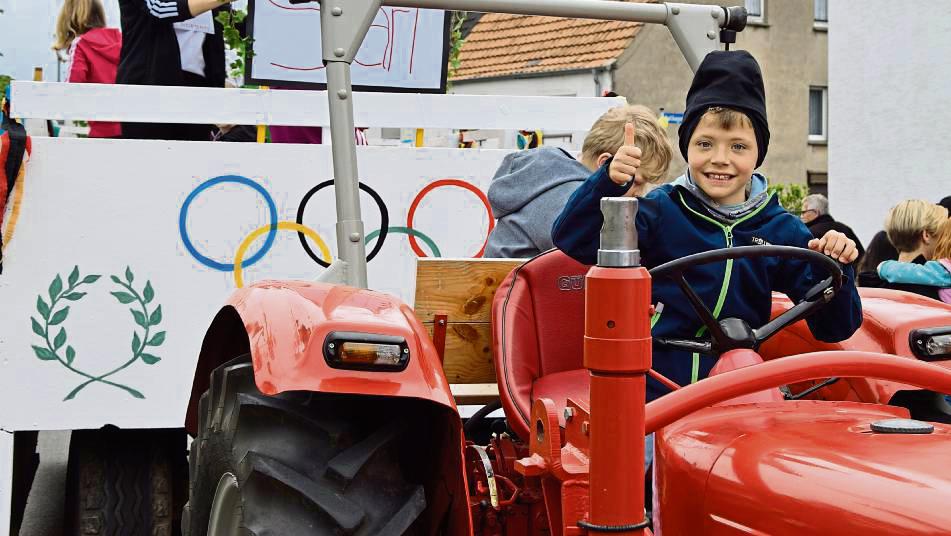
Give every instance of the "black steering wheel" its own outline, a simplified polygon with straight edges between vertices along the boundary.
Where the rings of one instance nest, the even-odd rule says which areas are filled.
[[[648,271],[654,279],[664,278],[675,280],[710,335],[709,339],[688,339],[654,338],[655,342],[663,346],[718,356],[726,351],[743,348],[757,350],[762,343],[784,328],[810,315],[830,301],[842,284],[843,272],[840,264],[824,254],[803,248],[786,246],[741,246],[698,253],[667,262]],[[744,321],[736,318],[716,319],[684,277],[684,273],[693,267],[736,258],[753,258],[774,257],[803,260],[824,267],[830,275],[810,289],[801,300],[788,310],[759,328],[753,329]]]

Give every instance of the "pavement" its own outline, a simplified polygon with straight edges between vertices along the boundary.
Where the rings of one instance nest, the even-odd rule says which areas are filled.
[[[27,503],[23,522],[19,536],[59,536],[63,530],[64,496],[70,431],[40,431],[37,449],[40,454],[40,464]]]

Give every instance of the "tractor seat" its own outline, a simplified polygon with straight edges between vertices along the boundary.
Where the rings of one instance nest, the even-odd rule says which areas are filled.
[[[511,272],[501,284],[494,297],[492,310],[493,354],[501,402],[511,429],[522,439],[528,439],[532,404],[536,398],[550,398],[555,402],[561,415],[569,397],[587,405],[589,396],[589,372],[583,367],[584,281],[589,267],[577,262],[558,250],[550,250],[531,259]]]

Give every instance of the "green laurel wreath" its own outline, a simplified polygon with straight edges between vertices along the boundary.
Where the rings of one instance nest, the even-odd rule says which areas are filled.
[[[72,372],[87,379],[69,393],[63,400],[68,402],[91,383],[100,383],[124,390],[135,398],[144,399],[144,395],[136,389],[107,379],[140,360],[148,365],[154,365],[162,359],[144,351],[149,347],[158,347],[164,343],[166,336],[165,331],[149,334],[162,320],[161,304],[150,312],[147,305],[154,300],[154,291],[149,280],[140,294],[133,288],[134,274],[126,267],[124,281],[114,274],[110,278],[122,290],[110,292],[121,304],[137,303],[138,308],[129,308],[134,320],[143,331],[134,330],[131,345],[132,355],[129,360],[112,370],[100,375],[90,374],[74,366],[77,354],[73,346],[67,344],[67,333],[65,327],[60,326],[58,333],[51,339],[51,332],[66,320],[70,311],[69,305],[56,309],[65,302],[79,302],[87,293],[78,291],[82,286],[94,284],[102,275],[88,275],[80,279],[79,266],[74,266],[66,281],[66,288],[61,277],[58,273],[48,288],[49,304],[38,294],[36,306],[42,322],[31,316],[33,332],[44,340],[44,346],[32,345],[36,357],[44,361],[56,361]],[[65,347],[64,353],[60,356],[60,350]]]

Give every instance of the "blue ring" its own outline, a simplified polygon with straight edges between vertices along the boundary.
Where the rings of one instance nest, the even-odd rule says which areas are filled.
[[[188,208],[198,194],[214,185],[222,183],[234,183],[241,184],[251,187],[264,197],[270,212],[270,228],[265,241],[260,250],[250,257],[244,260],[241,265],[243,269],[249,267],[260,260],[267,252],[273,244],[277,232],[278,216],[276,205],[268,192],[259,184],[248,178],[235,175],[225,175],[212,178],[203,183],[192,191],[185,200],[180,211],[179,224],[180,235],[187,250],[194,258],[207,267],[221,271],[228,272],[234,270],[234,263],[222,263],[209,258],[198,252],[189,239],[186,227],[186,223]]]

